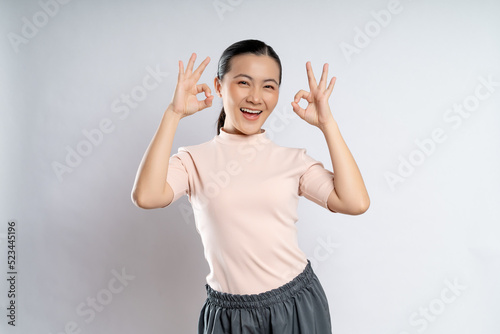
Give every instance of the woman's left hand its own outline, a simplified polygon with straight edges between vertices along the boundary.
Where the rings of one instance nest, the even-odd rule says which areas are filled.
[[[301,90],[296,94],[292,103],[293,110],[297,115],[310,124],[320,128],[320,129],[329,122],[334,120],[329,106],[328,101],[333,89],[337,77],[332,78],[327,88],[326,86],[328,71],[328,63],[324,64],[321,78],[319,84],[317,83],[312,70],[311,64],[308,60],[306,67],[310,91]],[[308,103],[306,109],[301,108],[298,103],[301,99],[305,99]]]

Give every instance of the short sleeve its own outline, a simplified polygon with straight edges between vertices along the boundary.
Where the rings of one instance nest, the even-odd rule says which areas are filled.
[[[189,193],[189,160],[187,159],[192,159],[188,152],[182,151],[180,147],[177,153],[173,154],[169,159],[169,163],[168,168],[166,181],[171,187],[173,191],[174,195],[173,199],[171,203],[175,202],[179,198]]]
[[[301,149],[301,153],[300,155],[305,164],[305,171],[301,176],[299,182],[299,196],[303,196],[308,199],[327,209],[332,212],[335,212],[328,208],[327,202],[330,194],[334,188],[333,177],[334,179],[334,173],[324,167],[324,166],[321,162],[314,159],[306,153],[306,149]]]

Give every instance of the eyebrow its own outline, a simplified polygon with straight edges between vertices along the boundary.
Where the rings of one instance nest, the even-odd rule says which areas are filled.
[[[251,80],[252,80],[254,79],[250,76],[245,74],[239,74],[235,76],[234,75],[233,79],[239,77],[245,77]],[[275,83],[279,86],[279,84],[275,79],[269,78],[270,79],[265,79],[264,82],[271,81]]]

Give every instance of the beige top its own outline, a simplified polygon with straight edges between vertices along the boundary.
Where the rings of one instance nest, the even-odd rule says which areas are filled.
[[[174,192],[173,202],[186,194],[192,206],[197,230],[201,237],[210,271],[205,280],[214,290],[235,294],[256,294],[282,286],[301,273],[307,264],[307,257],[298,246],[296,223],[298,219],[297,210],[299,196],[303,196],[328,210],[327,200],[334,187],[332,172],[324,168],[323,164],[306,154],[306,149],[283,147],[276,144],[268,138],[264,128],[261,133],[250,135],[231,134],[222,129],[211,141],[196,145],[181,147],[170,157],[167,180]]]

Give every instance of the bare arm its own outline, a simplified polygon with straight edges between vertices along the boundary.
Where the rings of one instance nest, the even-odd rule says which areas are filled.
[[[368,208],[370,204],[369,198],[362,176],[356,163],[342,136],[336,122],[332,117],[332,121],[321,128],[327,142],[334,172],[334,188],[328,198],[328,207],[333,211],[347,214],[356,215],[364,213]]]
[[[174,136],[179,122],[182,117],[174,112],[169,105],[163,116],[160,124],[150,144],[145,153],[138,169],[132,193],[132,200],[136,206],[146,209],[150,209],[164,207],[170,204],[174,195],[170,185],[166,182],[168,167]]]
[[[179,122],[182,118],[193,114],[201,110],[211,106],[213,98],[210,89],[207,84],[196,84],[210,60],[208,56],[194,72],[193,70],[196,54],[192,53],[185,72],[182,61],[179,61],[179,73],[177,85],[172,101],[164,113],[160,124],[153,138],[144,155],[137,172],[135,182],[131,194],[132,200],[136,206],[146,209],[150,209],[164,207],[171,203],[174,195],[172,189],[166,180],[167,178],[168,167],[174,136]],[[205,100],[199,102],[196,95],[205,92]]]
[[[328,71],[328,64],[324,64],[322,76],[318,85],[316,81],[310,62],[306,62],[306,67],[310,90],[310,92],[300,90],[296,95],[292,103],[293,109],[300,117],[312,125],[316,126],[323,132],[329,149],[334,175],[334,188],[328,197],[327,204],[331,211],[347,214],[356,215],[364,213],[369,207],[370,201],[363,179],[356,163],[341,134],[337,124],[332,114],[328,103],[328,99],[333,89],[336,79],[332,78],[328,87],[326,86]],[[302,98],[308,100],[308,105],[306,109],[301,108],[298,103]]]

